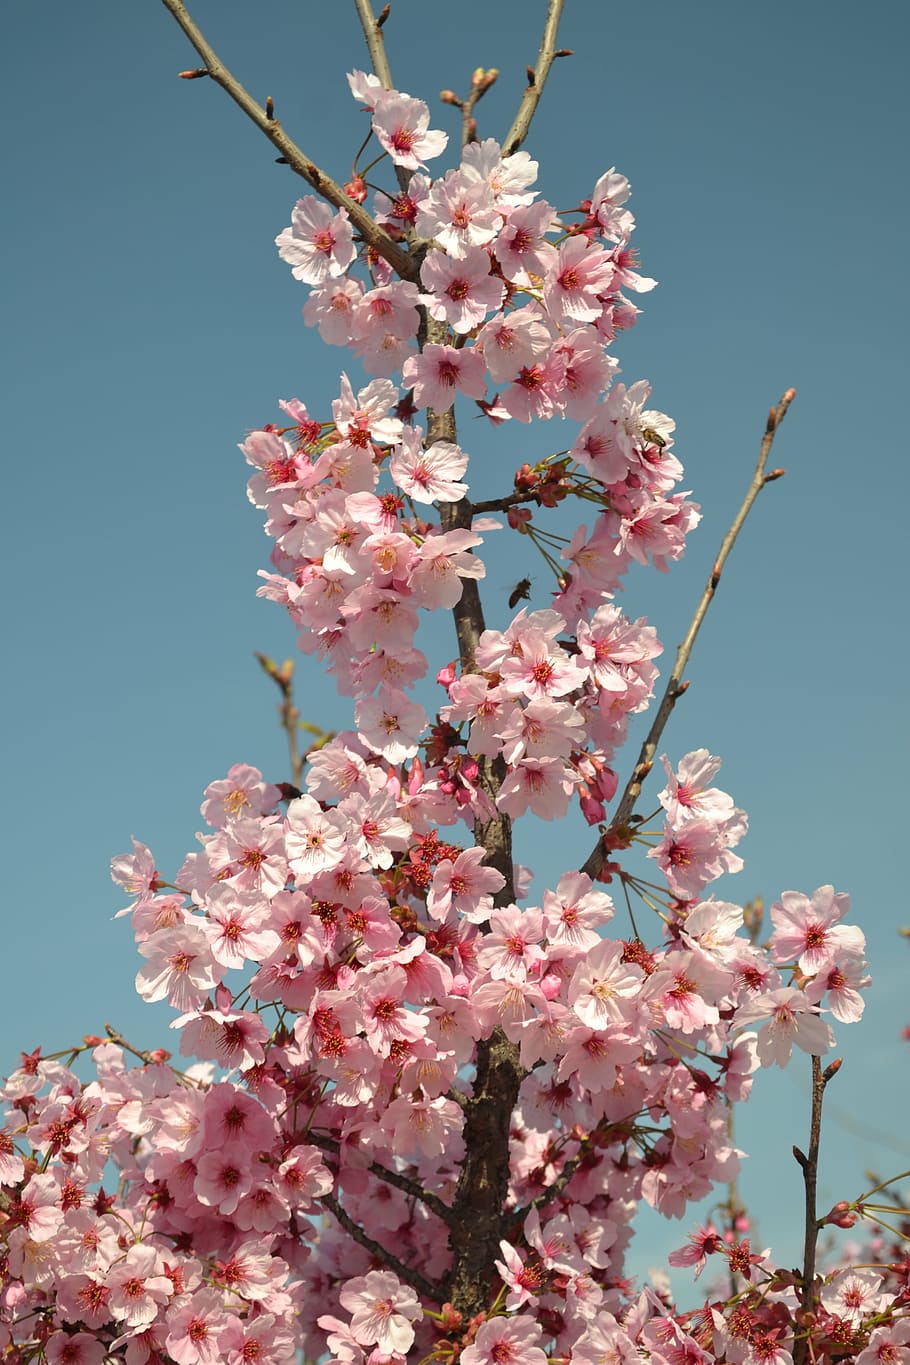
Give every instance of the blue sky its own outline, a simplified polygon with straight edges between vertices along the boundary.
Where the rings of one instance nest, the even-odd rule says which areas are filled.
[[[251,654],[290,654],[294,635],[279,611],[254,596],[269,547],[244,493],[246,471],[235,444],[293,395],[325,411],[347,354],[325,348],[299,317],[305,296],[272,246],[303,186],[214,85],[175,79],[195,56],[160,3],[18,5],[5,13],[3,66],[6,443],[4,716],[6,868],[1,1071],[38,1042],[48,1051],[110,1020],[143,1046],[165,1042],[169,1013],[143,1006],[132,990],[137,960],[106,865],[136,834],[172,870],[192,845],[203,786],[243,760],[280,779],[286,770],[272,695]],[[749,477],[767,409],[790,384],[799,392],[774,454],[788,476],[765,491],[731,561],[688,672],[692,684],[664,739],[674,757],[702,744],[725,759],[720,782],[751,815],[745,871],[719,888],[731,900],[830,883],[851,893],[876,978],[863,1026],[839,1031],[846,1066],[829,1092],[820,1201],[858,1194],[867,1166],[883,1175],[908,1166],[907,1049],[897,1035],[910,1017],[910,954],[896,931],[910,920],[904,880],[907,667],[905,390],[908,289],[905,65],[910,13],[902,3],[820,3],[641,0],[626,10],[594,0],[568,0],[560,40],[577,54],[557,64],[529,140],[544,196],[565,209],[589,193],[598,174],[614,164],[630,177],[644,271],[662,282],[618,350],[625,380],[650,379],[656,405],[677,419],[677,449],[705,515],[684,562],[665,580],[649,573],[629,581],[623,609],[650,617],[671,656]],[[222,57],[319,163],[343,180],[365,127],[343,73],[367,62],[352,5],[318,6],[318,23],[292,0],[199,0],[191,10]],[[542,2],[396,0],[386,33],[396,83],[431,102],[434,125],[457,129],[435,92],[464,88],[475,65],[501,68],[500,82],[478,108],[482,135],[503,135],[537,50]],[[736,1134],[752,1155],[743,1179],[764,1243],[795,1264],[800,1190],[789,1146],[806,1138],[808,1064],[761,1078]],[[461,432],[491,455],[489,495],[504,490],[514,464],[562,443],[554,430],[511,432],[500,442],[468,416]],[[547,583],[534,561],[518,562],[514,543],[489,557],[488,619],[499,620],[518,571],[532,573],[542,606]],[[315,722],[342,727],[348,716],[317,671],[301,667],[301,708]],[[534,829],[534,870],[543,886],[566,865],[566,831]],[[686,1226],[649,1223],[635,1260],[643,1268],[683,1240]],[[573,830],[580,862],[589,841]]]

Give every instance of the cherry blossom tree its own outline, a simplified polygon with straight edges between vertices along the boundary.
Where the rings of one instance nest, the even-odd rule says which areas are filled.
[[[626,178],[613,167],[591,177],[572,212],[558,212],[536,188],[539,167],[523,146],[558,48],[561,0],[552,0],[515,120],[500,141],[478,134],[474,111],[497,73],[478,69],[464,98],[445,92],[462,117],[460,149],[432,123],[428,105],[393,84],[380,16],[357,0],[373,71],[349,73],[350,94],[368,113],[375,157],[339,185],[226,70],[179,0],[164,0],[203,63],[181,75],[221,85],[306,183],[276,246],[307,294],[303,316],[326,344],[350,347],[368,382],[341,376],[337,395],[287,399],[241,446],[273,549],[260,593],[283,608],[350,706],[350,727],[302,752],[291,666],[262,661],[281,692],[291,767],[284,780],[239,762],[204,791],[201,846],[165,873],[143,843],[113,862],[138,946],[138,994],[174,1006],[182,1058],[134,1047],[112,1028],[58,1055],[28,1054],[7,1082],[0,1142],[1,1345],[11,1360],[242,1365],[305,1357],[373,1365],[462,1358],[466,1365],[652,1359],[662,1362],[910,1361],[910,1261],[898,1245],[907,1211],[887,1181],[820,1213],[815,1194],[823,1096],[839,1067],[833,1030],[862,1016],[866,943],[843,891],[783,891],[768,917],[716,898],[711,883],[738,869],[747,816],[716,783],[721,762],[705,748],[671,758],[661,747],[697,635],[740,530],[760,492],[784,471],[767,465],[792,389],[770,410],[751,481],[674,661],[660,682],[656,628],[624,614],[615,597],[630,566],[670,570],[699,519],[674,450],[674,426],[643,381],[619,382],[616,352],[653,280],[639,273]],[[669,1258],[672,1266],[723,1267],[726,1284],[696,1312],[677,1310],[664,1280],[633,1286],[623,1263],[641,1202],[677,1219],[715,1189],[734,1190],[739,1159],[729,1118],[761,1067],[784,1066],[802,1052],[812,1060],[810,1143],[795,1151],[805,1185],[805,1254],[800,1270],[785,1270],[744,1236],[749,1224],[732,1197]],[[486,622],[483,546],[496,534],[536,547],[553,582],[549,606],[530,611],[519,583],[506,621]],[[460,412],[500,425],[567,419],[570,445],[503,475],[472,459]],[[519,849],[529,815],[554,821],[577,809],[590,837],[535,906]],[[876,1227],[868,1265],[817,1267],[818,1232],[866,1218]],[[436,611],[454,619],[453,657],[429,663],[417,630]],[[653,812],[640,811],[643,784],[658,759],[666,778]],[[622,755],[631,716],[653,717],[636,757]]]

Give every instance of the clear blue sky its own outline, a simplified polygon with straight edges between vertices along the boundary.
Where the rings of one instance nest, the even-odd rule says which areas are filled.
[[[161,3],[58,3],[8,6],[3,17],[5,499],[4,827],[6,839],[1,1071],[12,1067],[19,1048],[55,1048],[110,1019],[143,1046],[166,1042],[168,1011],[148,1009],[132,992],[137,960],[106,865],[136,835],[151,845],[162,870],[176,868],[193,839],[203,787],[238,760],[284,776],[283,746],[252,650],[287,655],[293,634],[279,611],[254,597],[269,548],[244,494],[246,471],[235,444],[293,395],[325,411],[347,355],[324,348],[299,318],[305,296],[272,246],[303,186],[214,85],[175,79],[195,56]],[[693,683],[665,738],[672,755],[702,745],[725,757],[721,783],[751,815],[745,872],[720,887],[731,900],[830,883],[852,894],[876,977],[863,1027],[839,1030],[846,1066],[830,1092],[820,1200],[858,1194],[865,1166],[885,1174],[908,1165],[907,1049],[897,1035],[910,1016],[910,951],[896,933],[910,918],[905,888],[907,436],[905,432],[907,273],[906,62],[910,10],[898,0],[739,3],[569,0],[560,40],[577,55],[557,64],[527,147],[541,161],[540,190],[561,208],[576,203],[611,164],[630,176],[644,270],[662,282],[619,352],[625,379],[650,378],[657,405],[675,417],[687,481],[705,511],[686,560],[665,582],[650,574],[630,581],[623,608],[651,618],[671,654],[750,474],[767,407],[791,384],[799,391],[774,456],[789,474],[765,492],[729,567],[688,674]],[[222,57],[326,169],[344,179],[364,126],[343,74],[367,61],[352,5],[199,0],[190,7]],[[500,67],[500,83],[479,108],[482,135],[503,135],[536,52],[543,0],[396,0],[386,34],[398,86],[430,100],[435,126],[456,127],[434,96],[441,87],[465,88],[473,66]],[[760,1081],[736,1136],[753,1154],[742,1185],[782,1261],[796,1262],[798,1174],[789,1149],[807,1130],[806,1066]],[[559,432],[512,433],[508,456],[479,425],[465,428],[508,468],[560,440]],[[304,671],[301,703],[312,720],[343,726],[347,715],[316,671]],[[683,1240],[686,1226],[651,1224],[635,1258],[641,1268]],[[512,558],[490,560],[488,616],[497,620],[517,571]],[[556,881],[567,840],[552,831],[534,850],[538,882]]]

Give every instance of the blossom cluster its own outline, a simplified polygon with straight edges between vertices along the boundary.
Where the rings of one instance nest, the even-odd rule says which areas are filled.
[[[574,796],[589,824],[602,824],[616,790],[612,757],[652,695],[660,646],[652,626],[622,614],[612,597],[628,565],[677,559],[698,512],[680,491],[670,418],[647,408],[647,384],[621,385],[606,347],[636,313],[621,291],[649,289],[629,249],[628,182],[609,170],[570,223],[532,192],[537,167],[523,151],[503,157],[494,141],[467,145],[460,165],[434,181],[422,171],[446,146],[422,103],[355,72],[350,84],[408,189],[376,199],[376,218],[419,261],[419,282],[393,279],[383,260],[354,238],[348,215],[309,196],[298,203],[278,249],[311,292],[304,313],[329,343],[349,345],[374,379],[356,393],[346,376],[326,421],[295,399],[281,404],[289,423],[253,432],[242,445],[275,548],[264,594],[280,601],[354,707],[353,726],[310,753],[301,789],[271,783],[242,763],[206,788],[199,845],[167,879],[143,843],[113,862],[141,957],[138,994],[173,1006],[184,1070],[169,1055],[93,1038],[57,1058],[30,1053],[6,1083],[0,1143],[0,1351],[57,1365],[280,1364],[299,1352],[352,1365],[399,1365],[428,1356],[475,1365],[654,1360],[790,1364],[799,1303],[794,1280],[741,1243],[703,1229],[676,1258],[695,1266],[718,1250],[754,1291],[688,1320],[657,1287],[633,1291],[623,1261],[640,1200],[675,1218],[738,1171],[727,1109],[749,1095],[756,1069],[834,1046],[827,1015],[846,1023],[861,1016],[865,941],[833,887],[781,896],[764,946],[741,908],[705,893],[717,877],[737,870],[746,817],[714,783],[720,761],[702,749],[667,767],[662,834],[628,828],[610,851],[645,842],[667,887],[644,893],[663,921],[659,942],[617,932],[614,900],[583,872],[566,872],[532,904],[530,870],[497,865],[482,830],[526,814],[561,819]],[[447,515],[466,501],[469,455],[454,441],[425,434],[461,393],[497,423],[563,416],[579,425],[568,454],[521,468],[500,506],[511,531],[534,538],[534,514],[574,495],[597,513],[563,548],[552,605],[478,632],[473,657],[438,670],[444,701],[432,717],[412,693],[429,666],[415,642],[419,611],[453,610],[484,570],[476,551],[490,522]],[[449,1301],[472,1108],[481,1089],[481,1050],[498,1039],[513,1051],[518,1085],[505,1136],[506,1195],[484,1311],[470,1319]],[[832,1277],[820,1304],[876,1360],[905,1360],[900,1289]],[[628,890],[644,884],[612,862],[603,872]]]
[[[142,844],[114,863],[145,963],[136,979],[141,995],[176,1006],[181,1051],[201,1060],[180,1074],[162,1053],[129,1070],[121,1048],[109,1042],[94,1048],[95,1078],[85,1085],[61,1062],[30,1057],[4,1088],[9,1113],[0,1140],[0,1177],[5,1188],[6,1303],[31,1340],[37,1330],[50,1358],[93,1363],[121,1351],[130,1365],[168,1357],[183,1365],[213,1360],[288,1359],[295,1343],[358,1364],[373,1350],[394,1361],[431,1346],[439,1332],[413,1287],[347,1236],[338,1206],[362,1228],[370,1246],[395,1250],[393,1264],[442,1283],[450,1261],[445,1226],[463,1156],[464,1099],[476,1045],[498,1027],[517,1045],[524,1074],[510,1137],[510,1227],[497,1262],[506,1314],[482,1325],[469,1348],[472,1360],[494,1360],[503,1333],[520,1354],[548,1350],[592,1360],[611,1341],[627,1355],[662,1336],[666,1305],[647,1295],[632,1313],[620,1286],[634,1212],[640,1198],[672,1217],[736,1173],[739,1155],[727,1138],[727,1103],[747,1098],[757,1065],[787,1062],[792,1044],[816,1055],[833,1042],[822,1009],[844,1019],[858,1017],[862,933],[843,923],[849,902],[827,886],[810,898],[788,892],[770,912],[774,931],[765,950],[744,933],[742,909],[714,899],[678,902],[660,947],[603,935],[615,907],[582,873],[566,873],[539,906],[492,904],[502,880],[474,847],[460,851],[431,830],[418,834],[375,785],[376,766],[353,734],[337,738],[310,767],[313,792],[347,764],[346,794],[335,806],[306,792],[279,811],[279,791],[242,764],[207,789],[203,811],[213,828],[167,888]],[[663,795],[666,807],[722,823],[732,819],[730,797],[706,785],[718,764],[702,750],[683,759]],[[254,969],[241,990],[228,988],[230,971]],[[111,1161],[119,1171],[115,1196],[101,1186]],[[776,1272],[766,1256],[753,1259],[768,1277]],[[769,1299],[787,1305],[792,1285]],[[743,1026],[766,1019],[758,1036]]]
[[[356,699],[357,734],[370,751],[393,764],[415,757],[428,715],[407,693],[427,672],[427,657],[414,645],[420,612],[456,607],[466,581],[486,573],[476,550],[497,522],[485,517],[457,529],[426,519],[467,495],[469,456],[455,441],[428,438],[414,417],[421,407],[444,413],[462,393],[497,421],[571,417],[579,426],[566,459],[520,471],[507,510],[510,527],[533,535],[531,506],[576,495],[599,510],[592,530],[582,524],[563,550],[552,607],[538,613],[521,610],[507,630],[486,632],[471,671],[445,677],[452,703],[439,714],[451,728],[440,780],[473,819],[489,818],[489,800],[472,781],[478,755],[504,758],[510,775],[495,799],[498,808],[514,818],[528,809],[545,818],[561,817],[575,793],[592,823],[601,818],[616,785],[608,765],[630,715],[644,708],[651,694],[659,645],[652,627],[626,618],[610,599],[630,563],[677,559],[699,512],[676,488],[683,470],[672,452],[673,422],[647,407],[648,385],[614,383],[616,362],[605,349],[636,312],[621,291],[652,287],[633,267],[628,181],[612,170],[600,178],[574,220],[566,222],[532,190],[538,167],[524,151],[503,157],[493,139],[466,146],[461,165],[434,182],[417,171],[418,162],[441,151],[440,138],[426,129],[426,107],[353,74],[351,87],[371,108],[377,137],[398,165],[414,170],[405,193],[379,199],[376,218],[395,234],[414,233],[424,245],[419,283],[392,279],[386,263],[367,251],[367,289],[347,214],[309,196],[299,202],[277,246],[297,277],[312,287],[303,315],[331,343],[349,345],[376,378],[356,394],[345,375],[329,421],[312,417],[299,399],[282,403],[291,424],[253,432],[241,448],[258,471],[249,484],[250,498],[266,511],[276,569],[261,591],[288,606],[304,650],[323,654],[340,690]],[[443,340],[421,343],[421,316],[437,322]],[[404,394],[390,376],[400,373]]]

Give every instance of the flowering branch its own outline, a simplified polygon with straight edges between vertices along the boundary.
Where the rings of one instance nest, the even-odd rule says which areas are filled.
[[[497,1028],[490,1039],[478,1045],[474,1093],[467,1103],[464,1132],[466,1157],[462,1166],[451,1216],[452,1269],[445,1283],[446,1294],[457,1310],[469,1316],[486,1309],[489,1283],[502,1234],[502,1214],[509,1186],[509,1127],[524,1073],[518,1062],[518,1050]]]
[[[367,1168],[374,1175],[419,1201],[444,1222],[451,1221],[451,1209],[437,1196],[426,1190],[416,1181],[400,1172],[388,1168],[373,1160]],[[307,1140],[322,1150],[336,1154],[340,1152],[341,1144],[337,1140],[309,1131]]]
[[[443,1298],[438,1287],[430,1282],[418,1272],[407,1266],[377,1241],[367,1235],[360,1227],[345,1211],[333,1195],[325,1195],[319,1202],[331,1212],[342,1227],[348,1232],[352,1239],[368,1251],[381,1263],[386,1265],[396,1273],[398,1277],[431,1301],[441,1303]]]
[[[776,433],[797,391],[791,388],[785,392],[776,406],[770,410],[755,470],[747,493],[722,542],[707,582],[683,641],[680,645],[658,709],[635,765],[608,827],[581,869],[594,880],[602,869],[613,837],[620,835],[629,822],[644,781],[651,769],[662,734],[677,700],[687,688],[681,680],[699,631],[718,586],[727,559],[758,495],[765,486],[783,475],[783,468],[764,472]]]
[[[360,20],[374,73],[384,89],[390,90],[394,88],[383,36],[382,29],[390,13],[391,5],[387,3],[383,8],[377,18],[373,15],[371,0],[355,0],[355,6]],[[397,181],[402,191],[406,191],[411,175],[404,167],[396,165],[395,170]]]
[[[612,599],[632,560],[675,561],[699,512],[681,491],[671,417],[646,407],[650,385],[616,383],[607,341],[635,318],[622,290],[652,287],[633,267],[627,179],[605,171],[570,223],[533,189],[537,162],[470,139],[458,168],[431,179],[422,169],[448,145],[424,102],[393,89],[372,0],[355,0],[378,76],[352,72],[348,83],[407,193],[377,191],[375,222],[321,174],[219,64],[177,0],[164,0],[204,57],[196,75],[220,82],[321,195],[300,198],[276,246],[310,294],[303,315],[330,343],[349,345],[373,378],[357,393],[344,373],[328,419],[293,397],[240,447],[253,469],[248,491],[276,545],[260,594],[282,604],[353,708],[352,727],[303,749],[290,665],[260,660],[281,691],[295,787],[238,762],[204,790],[202,845],[168,878],[139,841],[111,865],[142,957],[136,990],[179,1011],[180,1052],[200,1061],[185,1077],[109,1030],[51,1058],[32,1051],[4,1087],[0,1131],[0,1355],[64,1365],[128,1365],[151,1353],[187,1365],[223,1360],[291,1361],[302,1346],[352,1359],[543,1365],[549,1360],[688,1360],[837,1365],[849,1350],[873,1365],[905,1355],[904,1293],[860,1272],[815,1280],[817,1228],[859,1216],[840,1203],[821,1221],[815,1211],[822,1090],[839,1065],[814,1063],[810,1155],[797,1154],[806,1182],[806,1265],[772,1281],[800,1293],[768,1297],[767,1256],[705,1227],[669,1259],[698,1267],[722,1253],[734,1278],[706,1328],[655,1295],[636,1298],[622,1267],[631,1217],[642,1198],[669,1217],[734,1172],[727,1104],[746,1098],[756,1066],[787,1065],[794,1045],[816,1056],[835,1044],[823,1010],[848,1023],[861,1015],[865,940],[834,887],[783,892],[763,947],[753,913],[701,895],[715,877],[735,869],[746,816],[712,783],[721,760],[698,749],[667,776],[665,837],[651,852],[665,881],[622,880],[667,914],[660,945],[609,936],[613,900],[573,869],[533,907],[512,862],[512,821],[526,814],[561,821],[575,796],[590,824],[605,823],[625,721],[652,696],[660,644],[646,620],[628,621]],[[495,420],[491,383],[506,415],[525,423],[564,415],[584,424],[572,448],[516,470],[508,523],[533,541],[559,580],[550,611],[518,611],[504,631],[486,627],[479,588],[484,524],[468,497],[470,456],[457,445],[454,401],[472,399]],[[723,544],[605,845],[625,843],[631,813],[731,546],[759,489],[783,471],[764,472],[774,434],[794,394],[772,411],[751,489]],[[448,695],[434,717],[408,694],[431,667],[415,642],[421,611],[453,611],[461,667],[444,661],[435,676]],[[571,494],[608,512],[568,540],[534,526],[526,501],[550,508]],[[540,56],[510,146],[522,140],[553,59],[562,0],[550,0]],[[468,116],[494,73],[477,68],[461,112]],[[71,1067],[91,1047],[97,1075],[84,1084]],[[362,1163],[339,1159],[355,1135]],[[809,1333],[796,1363],[788,1346]],[[370,189],[355,170],[351,195]],[[102,1188],[113,1163],[117,1192]]]
[[[323,198],[336,207],[344,209],[367,245],[384,258],[404,280],[417,280],[417,265],[408,254],[383,231],[365,209],[345,193],[344,189],[316,165],[308,155],[286,134],[278,121],[271,116],[271,103],[265,109],[257,103],[217,56],[187,11],[181,0],[162,0],[204,61],[204,69],[192,72],[193,76],[207,74],[231,97],[280,152],[283,160]]]
[[[527,135],[533,117],[538,105],[553,62],[556,57],[572,55],[569,49],[556,50],[557,32],[563,8],[563,0],[549,0],[548,10],[538,55],[536,66],[528,69],[528,82],[515,118],[503,142],[502,149],[503,155],[510,155],[519,148]]]

